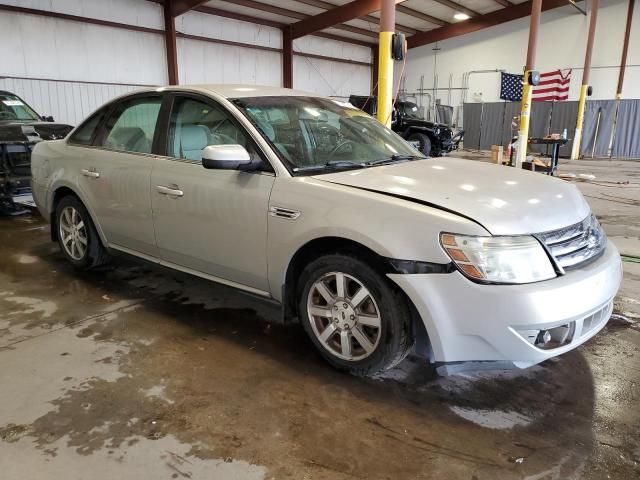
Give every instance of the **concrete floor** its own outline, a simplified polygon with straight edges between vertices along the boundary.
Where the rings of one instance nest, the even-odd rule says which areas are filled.
[[[0,477],[8,479],[287,479],[640,479],[640,264],[624,262],[625,280],[615,308],[629,320],[613,319],[601,334],[572,353],[527,370],[436,378],[431,368],[411,359],[379,379],[357,379],[336,372],[322,362],[298,327],[283,328],[269,321],[277,313],[245,295],[191,277],[121,259],[98,271],[81,273],[72,270],[49,239],[48,226],[37,216],[0,218]],[[562,172],[593,173],[600,184],[579,183],[611,238],[628,255],[640,255],[640,207],[630,199],[640,200],[640,162],[583,161],[562,163]],[[631,181],[620,186],[607,181]]]

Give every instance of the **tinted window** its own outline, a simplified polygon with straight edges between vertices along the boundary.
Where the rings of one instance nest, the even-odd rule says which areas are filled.
[[[105,115],[107,109],[103,109],[96,113],[82,124],[73,134],[68,141],[73,144],[86,145],[90,145],[94,137],[96,129],[101,122]]]
[[[151,153],[155,129],[161,105],[161,97],[129,100],[118,105],[106,122],[104,139],[101,144],[106,148],[114,150],[139,153]]]
[[[245,132],[236,122],[231,119],[230,114],[220,107],[216,105],[192,98],[178,97],[175,101],[171,116],[167,146],[167,156],[200,162],[202,158],[202,150],[209,145],[218,145],[239,144],[245,147],[251,153],[255,155],[255,151]]]
[[[30,107],[21,100],[18,96],[4,92],[0,94],[0,121],[5,120],[29,121],[40,120],[39,115]]]

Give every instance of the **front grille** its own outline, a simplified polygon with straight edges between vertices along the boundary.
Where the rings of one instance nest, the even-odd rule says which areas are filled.
[[[598,257],[604,250],[606,243],[606,237],[595,216],[591,214],[581,222],[575,224],[564,228],[536,235],[537,237],[546,247],[556,262],[558,266],[565,270],[576,268],[582,266]]]

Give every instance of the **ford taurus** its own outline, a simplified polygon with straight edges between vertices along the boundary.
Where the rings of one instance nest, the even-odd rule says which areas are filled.
[[[621,262],[615,246],[609,242],[580,192],[571,183],[530,172],[460,159],[429,159],[365,113],[342,101],[281,88],[225,85],[147,89],[115,99],[97,111],[62,140],[41,142],[34,148],[32,166],[34,198],[67,260],[83,270],[103,263],[110,252],[123,252],[279,302],[286,321],[299,321],[321,355],[334,366],[357,375],[369,375],[394,366],[412,351],[446,368],[475,365],[528,367],[577,347],[601,330],[608,320],[621,278]]]

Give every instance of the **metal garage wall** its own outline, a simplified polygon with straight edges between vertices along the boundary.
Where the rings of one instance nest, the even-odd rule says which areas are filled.
[[[177,38],[179,76],[181,84],[221,83],[261,84],[277,86],[281,85],[282,79],[281,56],[279,52],[206,42],[197,40]],[[281,48],[281,33],[279,29],[195,12],[189,12],[176,19],[176,30],[181,33],[272,48]]]
[[[620,102],[616,124],[616,129],[613,144],[612,155],[616,157],[640,158],[640,136],[638,133],[640,130],[640,100],[624,100]]]
[[[1,64],[0,75],[18,77],[130,84],[166,84],[166,63],[157,59],[164,59],[165,46],[160,35],[26,14],[3,12],[0,16],[0,54]],[[85,9],[92,13],[97,2],[93,0],[81,2],[13,2],[23,6],[32,6],[46,10],[65,7],[64,13],[83,13]],[[140,15],[123,21],[158,28],[154,19],[159,6],[150,2],[127,2],[147,5],[135,10]],[[112,21],[122,21],[116,12],[125,2],[106,1],[103,6],[105,10],[110,6],[114,11],[100,11],[100,18]],[[86,7],[77,12],[78,3]]]
[[[616,105],[615,100],[594,100],[586,103],[581,154],[585,156],[606,157],[610,154],[609,149],[612,137],[614,138],[612,156],[640,158],[640,139],[635,133],[640,126],[640,100],[621,100],[617,123],[614,125]],[[468,103],[464,105],[465,148],[488,150],[494,144],[507,146],[512,134],[511,123],[513,117],[519,115],[520,106],[519,102],[493,102],[489,103]],[[577,113],[577,102],[533,102],[532,108],[529,133],[530,137],[543,137],[551,133],[561,133],[566,128],[569,142],[560,149],[560,156],[570,156],[572,144],[575,133],[575,124]],[[529,151],[537,153],[548,153],[548,146],[529,145]],[[614,134],[614,127],[618,131]]]
[[[51,114],[61,121],[76,124],[102,102],[131,89],[130,84],[163,85],[168,82],[164,40],[161,34],[127,30],[35,15],[4,12],[0,15],[0,76],[16,77],[20,80],[2,82],[2,86],[21,95],[43,114]],[[280,52],[181,38],[177,39],[180,82],[184,84],[203,83],[236,83],[282,85],[282,60]],[[161,30],[164,26],[162,6],[155,2],[138,0],[0,0],[4,4],[94,18]],[[294,87],[326,95],[367,94],[371,85],[371,67],[295,56],[294,64]],[[196,12],[189,12],[176,19],[177,32],[225,41],[247,43],[274,49],[281,48],[281,31],[277,29]],[[371,48],[309,36],[295,41],[295,51],[365,62],[371,62]]]
[[[549,132],[551,118],[551,114],[553,107],[553,102],[532,102],[529,132],[529,137],[534,138],[541,138],[547,136]],[[545,145],[539,145],[531,144],[528,148],[528,152],[545,154],[549,148]]]
[[[316,93],[321,95],[347,97],[351,94],[368,95],[370,91],[371,79],[371,71],[369,67],[339,63],[298,56],[294,56],[293,66],[294,70],[294,88]]]
[[[299,56],[294,56],[294,88],[330,96],[340,96],[347,97],[352,94],[369,95],[371,87],[371,68],[367,66],[346,64]],[[320,55],[326,55],[368,63],[372,61],[370,48],[313,36],[305,36],[294,41],[294,51]]]
[[[481,128],[479,145],[481,150],[487,150],[491,148],[491,145],[498,144],[502,144],[502,128],[504,112],[504,103],[484,103],[482,110]]]
[[[181,84],[226,83],[253,84],[280,86],[282,81],[281,57],[280,53],[219,44],[187,39],[177,38],[179,75]]]
[[[609,148],[612,136],[614,124],[616,106],[614,100],[596,100],[586,102],[583,129],[583,140],[580,145],[582,154],[586,156],[605,157],[609,155]]]
[[[512,122],[515,117],[519,116],[520,112],[520,104],[515,102],[504,102],[504,114],[502,128],[502,132],[501,136],[502,140],[501,145],[507,146],[514,136],[517,136],[517,126],[515,130],[512,127]]]
[[[140,86],[124,85],[111,85],[91,83],[70,82],[24,79],[0,78],[0,90],[7,90],[20,96],[41,115],[52,115],[56,121],[72,125],[76,125],[83,119],[100,106],[115,97],[140,88]]]
[[[561,146],[559,153],[562,156],[570,156],[573,143],[573,139],[575,136],[575,128],[578,104],[577,102],[572,101],[570,102],[554,102],[551,120],[551,132],[556,133],[562,133],[565,128],[567,129],[567,137],[569,140],[565,146]]]
[[[475,149],[480,149],[480,132],[481,128],[482,112],[484,104],[480,103],[465,103],[463,108],[464,124],[465,132],[463,142],[464,148]]]

